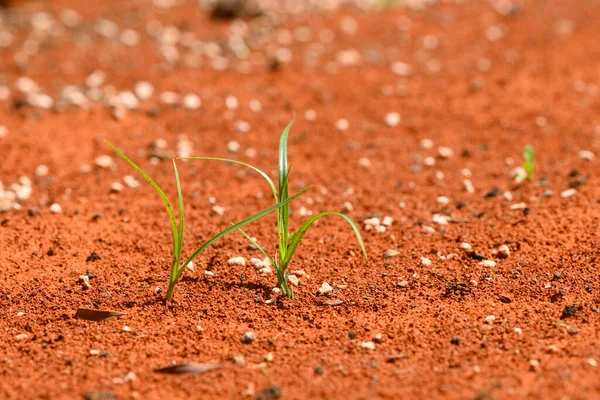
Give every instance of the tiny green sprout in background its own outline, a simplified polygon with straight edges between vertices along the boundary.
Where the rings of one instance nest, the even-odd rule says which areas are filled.
[[[186,268],[201,252],[221,238],[230,233],[264,216],[273,211],[285,206],[290,202],[305,192],[309,187],[292,196],[282,201],[231,226],[210,238],[198,248],[181,264],[182,258],[181,259],[184,233],[184,211],[183,198],[178,170],[175,160],[173,160],[173,165],[177,187],[179,206],[179,223],[178,223],[172,206],[164,192],[148,175],[121,151],[107,141],[105,141],[116,153],[120,157],[135,169],[144,179],[150,183],[158,193],[166,207],[170,218],[171,223],[173,247],[172,251],[171,268],[168,284],[166,299],[168,301],[172,300],[176,285]]]
[[[291,299],[294,299],[293,289],[288,285],[286,272],[294,254],[304,235],[313,223],[322,217],[329,215],[339,216],[348,222],[355,234],[365,259],[367,259],[367,255],[362,237],[358,228],[352,219],[342,213],[330,211],[321,212],[309,218],[292,234],[289,230],[289,217],[288,194],[290,169],[288,166],[287,147],[288,135],[294,121],[293,117],[292,120],[281,134],[279,146],[278,179],[278,186],[276,187],[272,179],[263,171],[251,165],[236,160],[212,157],[190,157],[185,159],[221,161],[242,165],[253,170],[262,176],[268,183],[273,193],[275,202],[283,205],[277,210],[278,250],[273,257],[252,238],[241,229],[237,228],[246,238],[250,243],[260,250],[275,267],[279,285],[284,295]]]
[[[524,146],[523,152],[524,162],[522,167],[527,173],[526,179],[531,181],[534,176],[534,154],[533,147],[528,144]]]

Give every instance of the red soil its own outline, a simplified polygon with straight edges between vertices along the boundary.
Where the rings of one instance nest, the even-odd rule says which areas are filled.
[[[598,265],[599,174],[596,161],[581,160],[580,149],[600,153],[600,80],[599,3],[591,1],[524,1],[514,15],[502,16],[485,1],[446,2],[419,10],[396,8],[368,12],[353,8],[279,15],[278,29],[310,28],[312,40],[290,44],[292,61],[271,72],[260,45],[250,73],[214,70],[206,59],[199,69],[178,66],[163,71],[154,42],[144,31],[145,20],[157,19],[208,40],[224,41],[231,22],[215,22],[193,1],[184,1],[167,12],[158,12],[149,1],[62,2],[19,2],[13,13],[28,15],[44,9],[56,17],[61,7],[77,8],[87,26],[101,16],[142,32],[140,45],[130,49],[92,34],[94,42],[77,47],[69,34],[41,47],[20,71],[13,62],[30,28],[15,28],[15,43],[1,53],[2,77],[10,87],[20,75],[30,77],[54,97],[63,84],[78,84],[96,68],[107,72],[107,83],[123,91],[145,78],[159,91],[198,92],[204,102],[197,112],[162,105],[154,117],[142,110],[128,112],[124,120],[115,120],[105,106],[57,111],[15,106],[17,91],[0,105],[0,121],[9,131],[0,141],[0,179],[6,186],[24,175],[33,179],[33,194],[19,209],[0,214],[0,398],[78,399],[87,392],[110,392],[122,399],[239,398],[250,386],[257,393],[276,384],[284,398],[600,399],[599,292]],[[265,304],[277,282],[274,275],[261,276],[251,267],[228,267],[227,260],[232,256],[257,257],[240,235],[228,236],[202,254],[179,284],[173,303],[163,303],[171,246],[168,219],[161,201],[147,184],[110,194],[110,185],[133,171],[115,156],[116,169],[80,173],[80,167],[111,151],[101,142],[106,138],[137,160],[174,200],[176,189],[169,160],[153,166],[139,151],[160,137],[174,150],[180,133],[192,140],[195,155],[227,156],[227,141],[258,150],[258,159],[236,155],[274,173],[278,136],[290,118],[292,109],[299,115],[290,138],[293,189],[315,185],[292,209],[339,210],[347,200],[354,206],[349,215],[360,223],[371,215],[392,216],[395,223],[385,232],[363,231],[370,260],[361,260],[353,234],[341,219],[325,219],[307,234],[290,269],[304,269],[309,274],[296,289],[297,300]],[[215,163],[180,163],[187,214],[185,255],[226,225],[271,205],[264,180],[239,168]],[[536,179],[518,187],[510,177],[507,156],[520,165],[526,142],[536,150]],[[152,371],[173,362],[222,362],[225,368],[194,376],[166,376]],[[379,53],[380,62],[330,69],[338,51],[346,49]],[[96,323],[73,318],[80,306],[126,312],[120,319]],[[275,236],[274,215],[248,226],[248,232],[273,249]],[[325,27],[336,33],[314,66],[305,65],[305,54]],[[450,146],[455,155],[428,168],[414,156],[437,156],[437,146]],[[463,241],[498,263],[494,268],[481,266],[459,247]],[[446,207],[457,222],[443,226],[429,223],[433,214]],[[412,75],[398,78],[389,68],[396,59],[412,65]],[[240,106],[228,121],[223,98],[231,94],[239,98]],[[342,34],[339,23],[347,16],[358,22],[356,35]],[[476,193],[464,192],[462,168],[470,168]],[[383,117],[393,110],[403,116],[399,127],[388,128]],[[499,24],[505,35],[497,41],[486,40],[486,29]],[[512,193],[513,200],[482,195],[493,187]],[[424,35],[435,35],[440,41],[435,49],[423,49]],[[335,288],[330,299],[316,294],[325,280]],[[512,251],[506,260],[491,255],[503,243]],[[235,133],[235,120],[250,122],[250,133]],[[37,178],[33,172],[40,163],[49,166],[49,177]],[[570,199],[559,195],[575,181],[582,183]],[[226,209],[224,217],[212,213],[209,196]],[[256,114],[247,109],[250,99],[260,99],[263,110]],[[78,277],[88,271],[96,276],[87,290]],[[334,127],[338,119],[347,118],[351,127],[343,133]],[[243,345],[241,336],[253,330],[258,340]],[[360,347],[381,333],[373,351]],[[315,122],[302,118],[308,108],[317,111]],[[158,92],[140,107],[150,110],[157,101]],[[420,140],[431,138],[434,149],[421,149]],[[62,214],[50,214],[49,204],[60,203]],[[531,213],[508,208],[524,201]],[[398,257],[383,259],[386,249],[398,249]],[[452,201],[444,208],[435,201],[442,194]],[[578,311],[561,319],[566,306],[576,306]],[[361,156],[372,161],[369,169],[359,166]],[[392,85],[393,96],[381,94],[384,85]],[[339,306],[327,306],[327,299],[343,300]],[[432,266],[421,265],[420,257],[431,258]],[[93,251],[102,259],[85,262]],[[295,214],[291,223],[296,227],[303,219]],[[41,215],[29,216],[31,208],[40,208]],[[442,261],[437,254],[459,257]],[[406,33],[398,27],[412,21]],[[422,224],[436,228],[427,234]],[[232,362],[240,354],[246,363]],[[203,276],[208,267],[216,276]]]

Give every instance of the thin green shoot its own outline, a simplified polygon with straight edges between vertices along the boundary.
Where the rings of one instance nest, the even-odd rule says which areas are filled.
[[[344,219],[351,227],[358,241],[362,253],[367,260],[367,255],[363,239],[357,226],[351,218],[339,212],[327,211],[316,214],[305,221],[294,233],[290,233],[289,226],[289,201],[288,194],[290,169],[288,165],[287,146],[289,132],[295,119],[291,120],[280,136],[278,168],[278,185],[276,186],[273,181],[266,173],[254,166],[240,161],[230,159],[214,157],[188,157],[184,159],[220,161],[237,164],[252,169],[265,179],[272,191],[275,203],[284,204],[281,208],[277,209],[277,252],[271,257],[267,251],[240,228],[238,229],[246,238],[254,246],[263,253],[275,268],[278,281],[284,295],[291,299],[295,299],[292,287],[287,284],[287,270],[300,243],[306,232],[316,221],[325,216],[338,216]]]
[[[177,187],[179,211],[179,221],[177,221],[174,210],[168,198],[162,189],[138,166],[121,151],[106,140],[105,143],[111,147],[119,157],[123,159],[139,173],[157,191],[167,210],[171,224],[173,246],[172,247],[171,268],[166,297],[166,301],[171,301],[173,297],[176,285],[188,266],[201,252],[221,238],[234,231],[240,229],[247,224],[256,220],[286,205],[309,189],[307,188],[281,202],[276,202],[276,204],[237,223],[230,226],[212,237],[205,242],[198,248],[182,263],[182,253],[184,233],[184,208],[183,197],[178,169],[175,160],[173,160],[173,165]]]
[[[526,179],[530,181],[534,178],[534,154],[533,147],[528,144],[524,146],[523,152],[524,162],[522,167],[527,173]]]

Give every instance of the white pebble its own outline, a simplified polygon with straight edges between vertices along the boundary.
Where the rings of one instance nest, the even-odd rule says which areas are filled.
[[[234,257],[229,259],[228,261],[228,265],[231,266],[245,266],[245,258],[240,256],[236,257]]]
[[[493,315],[489,315],[485,317],[485,321],[489,323],[495,321],[496,317]]]
[[[311,109],[305,110],[304,117],[306,121],[314,121],[316,118],[316,114],[315,110]]]
[[[579,153],[579,158],[584,159],[582,160],[593,161],[595,158],[595,154],[592,152],[588,150],[581,150]]]
[[[154,88],[152,84],[146,81],[140,81],[135,84],[134,91],[137,97],[141,100],[147,100],[151,98],[154,92]]]
[[[321,295],[327,295],[333,292],[333,289],[329,283],[325,282],[324,282],[318,290],[318,293]]]
[[[236,153],[240,151],[241,147],[241,146],[238,141],[232,140],[227,143],[227,148],[230,153]]]
[[[123,180],[126,186],[130,188],[134,188],[139,187],[140,183],[134,177],[130,175],[125,175],[124,177],[123,175]]]
[[[433,147],[433,142],[431,139],[425,138],[420,141],[420,147],[424,149],[432,149]]]
[[[388,216],[386,216],[383,218],[383,222],[382,220],[381,225],[388,227],[392,225],[393,221],[392,217]]]
[[[386,124],[390,127],[395,127],[399,125],[401,121],[401,115],[396,112],[391,112],[387,114],[386,113],[385,120]]]
[[[481,266],[488,267],[492,268],[496,266],[496,262],[492,260],[484,260],[478,263]]]
[[[193,261],[190,261],[186,266],[186,270],[190,272],[193,272],[195,268]]]
[[[375,343],[371,341],[367,341],[369,342],[362,342],[361,345],[362,348],[370,350],[375,350]]]
[[[448,147],[444,147],[442,146],[438,148],[438,153],[440,157],[444,158],[448,158],[452,157],[454,153],[452,149]]]
[[[347,131],[349,128],[349,121],[346,119],[341,119],[336,122],[336,128],[341,131]]]
[[[107,155],[100,155],[102,156],[98,156],[95,160],[95,163],[98,167],[103,168],[109,168],[113,165],[113,161],[111,157]]]
[[[292,285],[297,286],[299,285],[299,280],[297,276],[295,275],[288,275],[287,277],[288,283],[289,281]]]
[[[522,329],[517,327],[518,328],[514,328],[513,331],[518,334],[521,335],[522,335],[523,332]]]
[[[520,203],[513,204],[509,207],[510,209],[511,210],[518,210],[527,208],[527,207],[526,203],[522,202]]]
[[[498,250],[498,256],[501,258],[508,258],[510,255],[510,250],[508,246],[506,245],[501,245]]]
[[[216,214],[220,216],[223,216],[225,212],[225,208],[221,206],[215,205],[212,207],[212,211]]]
[[[472,248],[470,244],[466,242],[462,242],[460,245],[460,248],[464,250],[471,250],[471,248]]]
[[[234,96],[230,95],[226,97],[225,102],[227,108],[231,110],[234,110],[238,108],[239,104],[238,99]]]
[[[589,358],[587,361],[588,364],[593,367],[597,367],[598,366],[598,362],[594,359],[593,358]]]
[[[39,177],[43,177],[47,176],[49,172],[49,168],[45,165],[41,164],[37,166],[35,170],[35,175]]]
[[[425,257],[421,257],[420,260],[422,265],[425,266],[431,266],[432,264],[431,260],[430,259]]]
[[[184,96],[183,101],[183,107],[189,110],[195,110],[201,107],[201,100],[199,96],[197,94],[193,93],[189,93]]]
[[[435,165],[435,158],[430,156],[429,156],[424,159],[424,164],[429,167],[431,167]]]
[[[57,214],[62,212],[62,207],[57,203],[53,203],[49,208],[51,213]]]
[[[375,217],[371,218],[370,218],[363,221],[364,224],[368,226],[372,226],[375,227],[381,225],[381,222],[379,218]]]
[[[118,182],[112,182],[110,188],[112,192],[117,192],[117,193],[122,191],[124,187],[123,184],[122,184]]]
[[[450,202],[450,200],[445,196],[439,196],[437,199],[437,203],[442,206],[447,206]]]
[[[470,193],[474,193],[475,191],[473,184],[470,179],[465,179],[463,182],[463,187],[466,192]]]
[[[368,158],[364,157],[361,157],[358,161],[359,166],[364,167],[362,168],[367,168],[371,167],[371,162]]]
[[[566,190],[560,193],[562,198],[567,198],[571,197],[577,193],[576,189],[572,188]]]

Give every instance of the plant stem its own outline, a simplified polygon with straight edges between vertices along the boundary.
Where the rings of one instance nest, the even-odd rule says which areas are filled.
[[[176,284],[178,279],[177,278],[177,272],[179,267],[180,261],[176,258],[175,258],[172,265],[170,278],[166,296],[166,301],[171,301],[173,297]]]
[[[287,297],[292,300],[294,300],[294,294],[292,288],[288,286],[288,285],[287,281],[285,277],[285,273],[280,271],[277,268],[277,276],[279,285],[282,289],[282,293]]]

